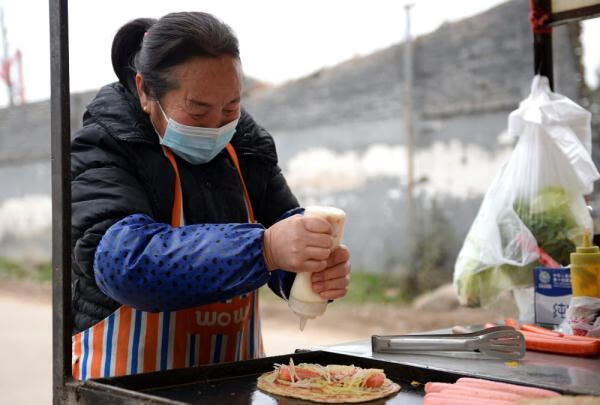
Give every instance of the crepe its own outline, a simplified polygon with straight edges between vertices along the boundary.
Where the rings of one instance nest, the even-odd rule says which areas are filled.
[[[264,374],[259,377],[257,383],[258,388],[268,393],[277,395],[322,403],[358,403],[383,398],[400,391],[400,386],[384,376],[383,370],[375,369],[364,369],[353,366],[332,365],[324,366],[304,363],[297,366],[290,360],[290,366],[275,365],[275,370]]]

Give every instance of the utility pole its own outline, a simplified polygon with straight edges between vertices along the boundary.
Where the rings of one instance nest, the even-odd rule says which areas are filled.
[[[404,110],[404,118],[407,155],[407,186],[408,206],[409,224],[413,224],[414,210],[414,145],[413,122],[412,94],[413,80],[413,54],[410,21],[410,10],[414,4],[409,3],[405,4],[406,26],[406,31],[404,47],[404,71],[405,87]]]
[[[4,12],[2,7],[0,7],[0,34],[2,35],[2,39],[3,55],[0,61],[0,76],[5,80],[7,88],[8,94],[8,98],[9,106],[13,106],[14,104],[12,82],[10,78],[10,65],[9,61],[8,48],[8,41],[6,29],[4,22]]]

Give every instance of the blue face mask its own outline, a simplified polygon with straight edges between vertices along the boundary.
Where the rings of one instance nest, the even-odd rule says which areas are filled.
[[[160,141],[161,144],[167,146],[176,154],[185,160],[194,165],[205,163],[210,161],[221,152],[230,141],[235,133],[239,118],[219,128],[210,128],[189,126],[181,124],[167,117],[159,102],[159,107],[164,116],[167,121],[167,126],[164,134]]]

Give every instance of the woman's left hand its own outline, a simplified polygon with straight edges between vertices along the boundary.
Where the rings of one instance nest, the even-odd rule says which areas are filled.
[[[351,267],[350,264],[350,252],[346,246],[342,245],[332,252],[328,260],[327,268],[321,271],[312,273],[312,289],[324,299],[335,299],[340,298],[346,295],[350,278]]]

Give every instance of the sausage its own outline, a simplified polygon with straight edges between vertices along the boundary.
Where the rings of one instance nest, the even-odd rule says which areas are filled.
[[[556,392],[539,388],[520,386],[521,385],[497,382],[481,379],[463,377],[457,380],[458,385],[464,384],[470,386],[513,393],[532,398],[552,397],[561,395]]]

